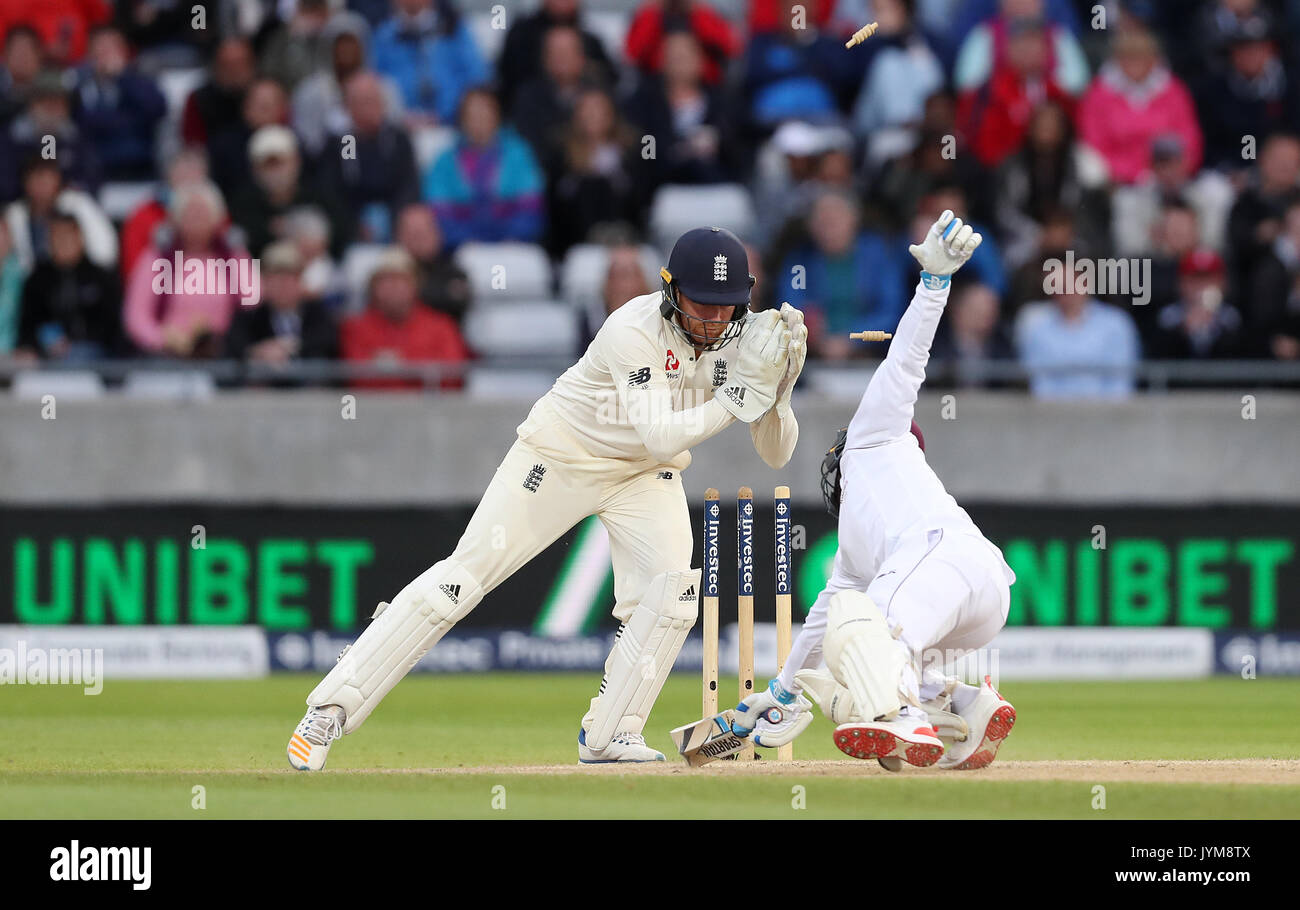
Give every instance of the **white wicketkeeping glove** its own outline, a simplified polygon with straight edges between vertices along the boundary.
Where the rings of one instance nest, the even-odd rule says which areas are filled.
[[[778,385],[786,370],[791,333],[779,311],[770,309],[760,313],[747,315],[737,346],[736,362],[729,371],[728,381],[715,390],[715,399],[729,412],[739,420],[749,424],[758,419],[776,403]]]
[[[909,246],[909,251],[921,266],[923,280],[927,288],[938,290],[948,287],[950,276],[969,260],[982,241],[982,236],[954,215],[951,210],[945,210],[929,230],[922,243]]]
[[[791,338],[788,349],[788,359],[785,373],[778,384],[776,407],[778,416],[783,418],[788,417],[791,411],[790,402],[794,386],[804,366],[807,354],[807,343],[808,331],[804,323],[803,313],[786,302],[782,304],[780,311],[784,322],[791,332]]]

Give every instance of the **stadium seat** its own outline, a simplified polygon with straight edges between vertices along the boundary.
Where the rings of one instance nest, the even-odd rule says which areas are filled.
[[[503,48],[507,32],[505,28],[494,28],[492,22],[493,16],[490,6],[486,12],[475,11],[464,13],[464,21],[489,69],[495,69],[499,57]],[[505,19],[507,27],[512,23],[514,12],[512,9]]]
[[[607,270],[608,254],[604,246],[597,244],[579,244],[570,248],[561,266],[560,277],[560,293],[563,300],[575,308],[583,310],[587,314],[590,326],[597,327],[603,323],[605,317],[602,290]],[[658,272],[662,264],[660,253],[651,245],[642,245],[641,251],[648,290],[658,290],[660,283]]]
[[[468,372],[465,385],[465,394],[487,400],[503,400],[534,401],[548,391],[558,374],[552,370],[515,369],[475,366]]]
[[[56,400],[90,400],[102,397],[105,390],[103,380],[96,372],[88,370],[43,370],[36,369],[20,371],[14,375],[11,390],[12,397],[23,400],[38,400],[47,395],[53,395]]]
[[[134,398],[178,401],[207,399],[214,396],[216,389],[212,376],[207,371],[178,369],[174,370],[138,370],[127,373],[122,390],[125,396]]]
[[[348,296],[345,308],[347,313],[352,314],[361,311],[365,305],[366,288],[372,271],[378,259],[388,247],[380,244],[355,244],[347,248],[342,264],[342,271],[348,290]]]
[[[518,242],[497,243],[465,243],[456,252],[453,257],[468,275],[475,303],[494,303],[506,301],[549,299],[553,293],[551,265],[545,251],[537,244]]]
[[[575,310],[561,301],[544,300],[472,306],[465,319],[464,335],[471,348],[483,357],[541,356],[563,358],[572,357],[578,345],[578,327]]]
[[[841,401],[847,403],[860,400],[874,372],[874,368],[864,369],[855,367],[845,368],[821,367],[810,363],[801,376],[795,395],[812,394],[822,400]]]
[[[731,230],[743,240],[750,239],[756,227],[756,216],[749,193],[744,186],[737,184],[717,184],[713,185],[665,185],[656,192],[652,205],[650,220],[650,231],[655,243],[666,255],[681,234],[692,228],[702,226],[718,226]]]
[[[432,165],[439,155],[454,144],[456,137],[456,128],[446,125],[420,127],[410,134],[420,174],[424,174]]]
[[[618,65],[626,64],[626,57],[624,51],[627,30],[630,22],[630,15],[626,12],[610,10],[584,10],[581,19],[582,25],[600,39],[611,60]]]
[[[109,218],[116,223],[122,223],[142,204],[150,199],[155,191],[157,184],[151,181],[142,182],[112,182],[103,184],[99,191],[98,198],[99,204]]]

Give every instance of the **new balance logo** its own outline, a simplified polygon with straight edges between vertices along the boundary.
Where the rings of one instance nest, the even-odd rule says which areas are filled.
[[[650,380],[651,376],[650,368],[645,367],[629,372],[629,379],[628,383],[630,387],[647,384]]]
[[[523,482],[523,487],[530,492],[536,492],[546,472],[546,468],[539,464],[535,464],[530,470]]]
[[[657,474],[658,479],[667,480],[673,480],[673,472],[669,471],[662,471]]]
[[[459,584],[441,584],[438,588],[451,600],[453,604],[458,604],[461,587]]]
[[[693,601],[696,597],[696,593],[694,585],[690,585],[686,591],[679,596],[679,602]]]

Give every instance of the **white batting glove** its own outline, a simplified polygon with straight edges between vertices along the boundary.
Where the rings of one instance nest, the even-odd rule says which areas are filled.
[[[730,731],[743,738],[748,737],[761,722],[766,721],[763,732],[755,738],[755,744],[767,747],[778,747],[792,742],[812,721],[812,703],[802,696],[786,691],[776,679],[772,679],[766,688],[747,697],[736,707]]]
[[[782,319],[791,331],[786,371],[778,384],[776,406],[778,416],[782,418],[788,417],[791,412],[790,402],[794,386],[803,369],[806,360],[808,331],[803,320],[803,313],[785,302],[781,308]]]
[[[792,334],[777,310],[768,310],[761,313],[748,315],[738,343],[735,363],[729,372],[728,381],[715,390],[715,399],[729,412],[739,420],[750,423],[758,419],[776,403],[777,388],[786,370]]]
[[[949,286],[951,275],[969,260],[982,241],[982,236],[954,215],[951,210],[945,210],[929,230],[922,243],[909,246],[909,251],[922,267],[922,281],[930,290],[940,290]]]

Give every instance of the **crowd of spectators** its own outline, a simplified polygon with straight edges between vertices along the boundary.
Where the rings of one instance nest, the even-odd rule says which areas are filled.
[[[960,385],[999,385],[983,364],[1019,361],[1040,396],[1125,396],[1141,359],[1300,361],[1300,45],[1300,6],[1259,0],[1072,2],[1068,0],[733,0],[723,11],[702,0],[647,0],[624,7],[619,36],[590,28],[583,0],[470,5],[467,0],[0,0],[0,357],[25,363],[140,358],[462,363],[476,355],[460,332],[481,298],[455,253],[467,244],[523,242],[544,250],[556,274],[577,247],[604,243],[599,306],[607,312],[656,285],[642,257],[661,187],[723,185],[743,189],[755,215],[743,226],[762,307],[788,300],[807,311],[812,357],[830,361],[870,355],[847,332],[895,325],[916,281],[907,248],[946,207],[964,215],[986,240],[957,281],[933,352],[938,374]],[[260,300],[242,301],[239,286],[157,281],[159,262],[239,263],[260,262]],[[1074,279],[1077,263],[1131,260],[1126,287],[1090,287]],[[204,78],[178,98],[165,93],[167,74],[202,69]],[[378,250],[365,276],[349,275],[343,263],[358,244]],[[846,52],[843,39],[868,20],[881,26],[866,44]],[[574,305],[575,340],[596,331],[600,319]],[[112,189],[145,187],[124,211],[108,204]],[[470,15],[504,31],[490,50]],[[431,155],[421,153],[431,134],[445,137]]]

